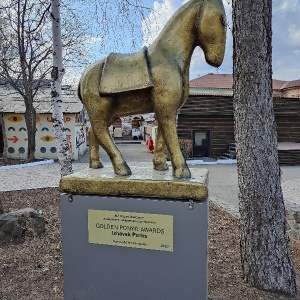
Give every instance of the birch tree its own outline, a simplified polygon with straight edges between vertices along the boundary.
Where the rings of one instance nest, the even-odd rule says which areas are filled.
[[[61,170],[61,176],[68,175],[73,172],[72,167],[71,155],[69,149],[67,142],[64,121],[63,116],[62,103],[61,90],[62,80],[65,70],[63,66],[62,55],[62,43],[60,21],[60,0],[51,0],[51,13],[52,23],[53,45],[53,65],[51,75],[52,81],[53,79],[52,86],[51,96],[52,100],[52,108],[53,124],[56,146],[57,148],[58,158]]]
[[[276,129],[273,110],[272,93],[272,67],[271,63],[272,55],[272,31],[271,27],[272,5],[272,0],[262,0],[244,1],[234,0],[233,4],[234,82],[234,101],[235,135],[237,146],[237,159],[240,207],[241,259],[244,278],[251,285],[258,288],[274,292],[281,292],[294,296],[296,292],[295,273],[291,259],[289,240],[286,230],[285,210],[281,184],[279,163],[278,159]]]
[[[4,108],[0,106],[0,126],[1,132],[3,139],[3,160],[6,165],[7,162],[7,143],[5,127],[3,116],[3,112],[2,108]],[[4,23],[3,13],[1,9],[0,12],[0,32],[2,32],[3,31]],[[2,59],[3,54],[2,54],[4,50],[3,49],[5,42],[3,39],[3,37],[0,33],[0,45],[2,45],[2,48],[0,54],[0,59]],[[0,211],[1,209],[1,198],[0,200]],[[0,65],[0,73],[1,71],[1,63]],[[1,214],[1,210],[0,212]]]

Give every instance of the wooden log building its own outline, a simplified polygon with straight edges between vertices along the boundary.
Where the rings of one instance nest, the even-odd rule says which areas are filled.
[[[187,101],[178,113],[177,127],[179,139],[192,141],[193,147],[191,157],[210,157],[217,158],[221,157],[232,148],[234,153],[234,127],[233,104],[233,89],[232,91],[233,79],[231,74],[209,74],[204,76],[190,81],[190,95]],[[273,80],[273,94],[275,121],[277,125],[278,147],[280,163],[293,165],[300,164],[300,80],[289,81]]]

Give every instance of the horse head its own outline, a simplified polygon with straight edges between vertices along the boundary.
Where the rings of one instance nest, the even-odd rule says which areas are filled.
[[[196,31],[199,46],[201,47],[204,52],[206,61],[209,64],[215,67],[219,67],[223,61],[225,49],[226,37],[226,19],[225,12],[222,0],[205,0],[202,9],[199,10],[199,14],[197,22]]]

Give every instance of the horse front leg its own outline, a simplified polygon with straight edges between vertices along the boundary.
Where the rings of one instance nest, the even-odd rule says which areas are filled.
[[[103,166],[103,164],[101,160],[100,161],[99,148],[99,144],[93,132],[92,128],[91,126],[88,130],[89,146],[89,167],[95,169],[104,167]]]
[[[183,157],[181,152],[177,135],[176,124],[176,112],[173,113],[175,114],[167,115],[164,111],[157,114],[158,126],[161,128],[163,137],[171,157],[172,164],[173,170],[173,176],[177,178],[190,178],[191,174],[189,169]]]
[[[168,168],[168,166],[166,162],[165,149],[165,141],[164,141],[160,127],[161,126],[158,126],[157,131],[156,141],[154,155],[153,159],[153,163],[154,169],[160,171],[167,170]]]

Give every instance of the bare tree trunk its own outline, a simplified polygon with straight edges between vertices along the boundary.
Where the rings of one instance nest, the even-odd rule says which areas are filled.
[[[7,142],[7,138],[5,126],[3,115],[4,114],[0,114],[0,124],[2,129],[3,141],[3,161],[6,165],[7,161],[7,153],[8,147]]]
[[[234,101],[235,133],[237,148],[240,211],[241,256],[243,272],[246,281],[258,288],[275,292],[283,292],[290,295],[296,295],[295,273],[291,259],[289,240],[286,230],[285,210],[281,184],[277,147],[277,136],[273,110],[272,91],[272,65],[271,26],[272,0],[263,0],[245,1],[233,0],[234,74]]]
[[[71,157],[71,153],[69,153],[69,149],[66,138],[65,128],[63,116],[62,105],[61,91],[62,79],[65,71],[63,66],[62,59],[62,43],[60,23],[60,0],[51,0],[52,34],[53,32],[53,68],[51,74],[52,80],[53,80],[51,96],[52,98],[52,108],[54,132],[61,172],[61,176],[69,175],[73,172],[72,167]]]
[[[4,121],[3,114],[0,113],[0,125],[2,129],[3,141],[3,159],[5,165],[7,161],[7,138],[5,129],[5,125]],[[4,212],[2,204],[1,195],[0,196],[0,214],[3,214]]]
[[[28,142],[27,157],[29,161],[33,161],[35,160],[36,140],[36,111],[32,104],[33,101],[30,101],[31,104],[26,104],[25,116],[27,131]]]

